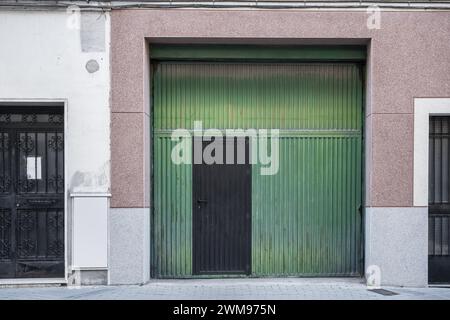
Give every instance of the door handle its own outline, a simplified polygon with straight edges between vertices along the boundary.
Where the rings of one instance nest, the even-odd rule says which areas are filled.
[[[207,203],[207,200],[205,199],[197,199],[197,203],[200,203],[198,204],[203,203]]]

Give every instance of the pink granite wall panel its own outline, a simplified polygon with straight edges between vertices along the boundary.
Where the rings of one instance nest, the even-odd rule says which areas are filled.
[[[372,180],[371,201],[374,206],[393,207],[412,205],[412,196],[413,192],[412,188],[413,152],[413,114],[371,114],[372,136]]]
[[[372,136],[367,147],[370,151],[371,159],[367,168],[371,177],[367,184],[367,206],[412,206],[412,154],[413,150],[412,119],[414,97],[450,97],[450,12],[399,11],[381,12],[381,29],[368,29],[366,25],[367,15],[365,11],[240,10],[209,10],[195,9],[141,10],[112,10],[111,68],[112,129],[112,207],[139,207],[148,205],[149,181],[148,160],[143,143],[148,140],[146,124],[148,85],[145,46],[145,39],[155,42],[159,40],[178,42],[202,41],[208,43],[258,43],[262,44],[324,42],[343,43],[371,41],[370,64],[372,69],[370,83],[370,109],[368,113],[372,123]]]
[[[145,174],[143,161],[144,157],[144,117],[139,113],[113,113],[111,119],[111,133],[112,139],[111,152],[113,157],[111,167],[112,173],[111,188],[112,192],[111,207],[117,207],[127,208],[134,207],[144,207],[144,174]]]

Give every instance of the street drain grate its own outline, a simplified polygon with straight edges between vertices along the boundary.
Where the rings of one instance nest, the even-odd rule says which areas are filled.
[[[388,290],[384,289],[383,289],[368,289],[368,291],[374,292],[378,294],[380,294],[386,296],[391,296],[398,295],[398,293]]]

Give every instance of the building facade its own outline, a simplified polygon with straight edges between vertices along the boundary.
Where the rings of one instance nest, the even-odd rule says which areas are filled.
[[[377,8],[359,4],[301,2],[233,3],[164,3],[115,1],[101,2],[72,1],[71,6],[52,1],[25,1],[20,5],[6,1],[0,8],[0,123],[2,142],[0,218],[1,253],[0,282],[61,282],[71,284],[142,284],[154,278],[265,277],[364,277],[369,284],[420,286],[449,281],[449,174],[448,150],[450,103],[450,6],[446,3],[377,3]],[[204,157],[213,149],[214,164]]]

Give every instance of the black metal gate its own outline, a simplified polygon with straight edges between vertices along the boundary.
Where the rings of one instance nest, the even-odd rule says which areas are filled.
[[[450,283],[450,253],[449,249],[450,235],[450,163],[450,147],[449,143],[450,135],[450,117],[439,116],[430,118],[429,160],[429,283]]]
[[[3,107],[0,111],[0,278],[59,277],[64,277],[64,141],[63,136],[64,120],[63,113],[55,108],[42,109],[37,113],[28,113],[26,108],[9,108]]]
[[[229,138],[218,141],[223,144],[223,152],[221,156],[216,155],[222,159],[222,164],[210,164],[202,157],[201,164],[193,164],[193,274],[250,274],[251,190],[251,171],[249,157],[249,140],[242,138]],[[211,142],[199,141],[202,152]],[[194,143],[194,153],[196,148]]]

